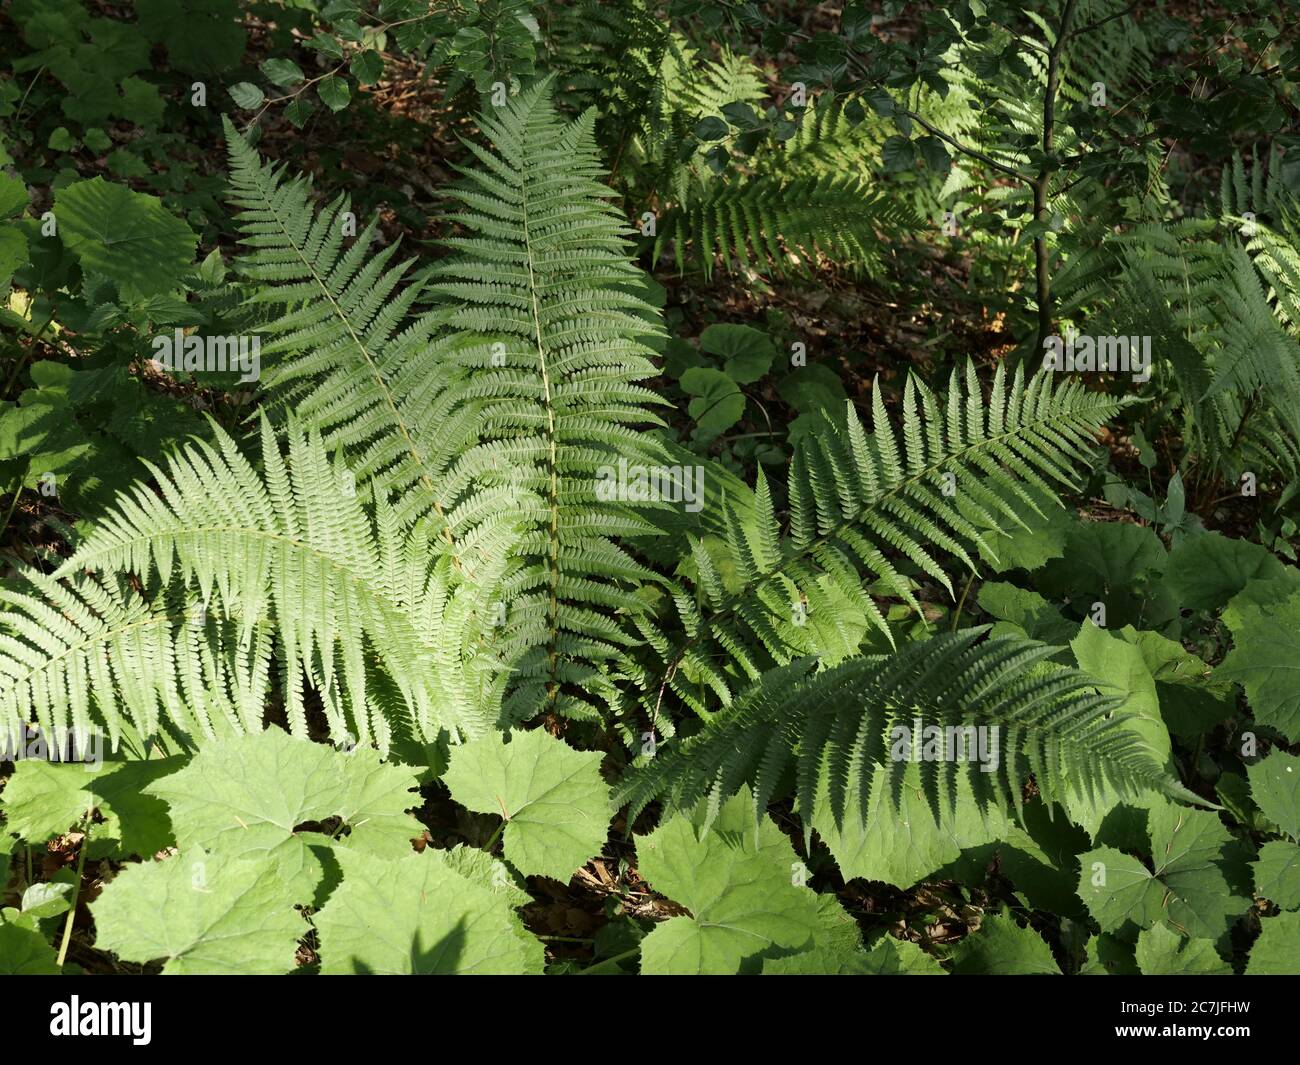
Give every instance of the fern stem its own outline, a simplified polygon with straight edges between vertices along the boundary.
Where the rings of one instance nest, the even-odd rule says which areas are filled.
[[[0,523],[0,536],[6,530],[16,507],[22,492],[22,485],[21,478],[14,486],[12,502],[6,512],[3,523]]]
[[[549,646],[547,651],[550,673],[548,700],[553,708],[558,698],[558,658],[559,602],[558,526],[559,512],[558,489],[558,456],[555,414],[544,338],[540,318],[537,283],[534,268],[534,257],[529,227],[528,182],[526,178],[520,186],[523,241],[528,272],[529,292],[543,393],[542,397],[547,419],[549,485],[548,490],[549,523],[548,568],[549,591],[548,614]]]

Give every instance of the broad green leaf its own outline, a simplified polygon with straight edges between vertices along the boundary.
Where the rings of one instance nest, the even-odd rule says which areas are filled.
[[[73,884],[65,882],[38,882],[27,887],[23,894],[20,904],[20,912],[35,919],[42,919],[64,913],[70,908]]]
[[[889,773],[876,773],[873,779],[865,819],[857,802],[846,805],[841,825],[837,826],[826,794],[826,774],[812,818],[812,826],[831,851],[846,880],[856,878],[886,882],[905,889],[960,858],[966,849],[992,844],[1009,832],[1013,823],[1000,811],[990,808],[985,818],[974,801],[967,775],[958,775],[956,809],[937,820],[921,789],[920,762],[905,766],[901,795],[901,813],[894,812]],[[858,794],[857,771],[853,771],[847,788],[850,795]]]
[[[1118,931],[1131,925],[1140,929],[1150,927],[1161,919],[1164,888],[1138,859],[1109,847],[1099,847],[1080,855],[1081,869],[1079,894],[1103,931]]]
[[[277,975],[293,970],[298,941],[309,929],[294,905],[295,899],[273,856],[265,855],[250,859],[193,847],[161,861],[149,861],[124,867],[91,905],[96,927],[96,945],[123,959],[140,963],[163,961],[163,974],[187,975],[202,974]]]
[[[720,140],[728,135],[729,128],[725,120],[715,116],[708,116],[698,121],[694,128],[695,135],[701,140],[706,141]]]
[[[730,324],[714,324],[705,328],[700,337],[701,350],[725,359],[724,370],[727,376],[738,384],[748,384],[759,380],[769,371],[776,354],[776,350],[769,336],[749,326]]]
[[[245,110],[252,110],[258,108],[265,101],[265,94],[261,88],[251,82],[240,82],[230,87],[230,94],[236,105]]]
[[[1090,621],[1085,621],[1070,644],[1080,669],[1097,679],[1104,692],[1124,697],[1122,712],[1133,716],[1127,726],[1142,738],[1156,761],[1164,764],[1172,753],[1170,739],[1160,714],[1159,703],[1154,681],[1143,654],[1137,647],[1097,626]]]
[[[121,82],[122,98],[117,107],[117,113],[128,121],[143,127],[156,127],[161,123],[166,104],[157,87],[137,77],[128,77]]]
[[[1157,633],[1125,627],[1115,634],[1137,647],[1155,680],[1161,715],[1172,735],[1195,738],[1235,713],[1237,696],[1235,686],[1214,676],[1208,663],[1187,651],[1182,644]]]
[[[1300,912],[1289,912],[1261,920],[1261,933],[1251,949],[1245,975],[1300,975]]]
[[[907,138],[896,134],[887,138],[882,145],[881,156],[887,173],[894,173],[909,169],[914,166],[916,155],[915,145]]]
[[[29,202],[29,195],[26,185],[21,181],[0,171],[0,219],[7,219],[21,214],[26,208]]]
[[[1252,863],[1252,868],[1256,894],[1273,902],[1281,908],[1287,910],[1300,910],[1300,846],[1286,841],[1275,840],[1267,842],[1261,847],[1256,861]]]
[[[806,366],[799,367],[780,381],[776,387],[783,400],[802,413],[813,414],[825,410],[838,419],[843,417],[847,395],[838,373],[821,363],[813,363]]]
[[[1041,800],[1025,804],[1023,825],[1010,822],[998,833],[999,839],[992,843],[966,848],[958,859],[936,871],[935,879],[954,878],[973,888],[984,884],[989,870],[995,867],[999,877],[1007,881],[1033,908],[1072,918],[1085,918],[1085,910],[1077,894],[1078,853],[1089,847],[1088,834],[1062,816],[1051,816]]]
[[[1050,600],[1060,602],[1066,599],[1079,603],[1086,613],[1095,602],[1105,604],[1107,625],[1113,629],[1132,623],[1139,628],[1152,628],[1162,619],[1153,616],[1159,605],[1150,600],[1155,584],[1165,567],[1167,556],[1159,538],[1150,529],[1127,523],[1095,522],[1075,522],[1068,530],[1061,558],[1054,558],[1041,570],[1036,586],[1038,591]]]
[[[1059,609],[1036,592],[1007,583],[987,582],[982,584],[977,597],[978,606],[994,617],[1001,619],[1001,623],[995,625],[991,635],[995,637],[1005,634],[1017,634],[1046,643],[1065,646],[1077,632],[1077,626],[1062,615]]]
[[[354,55],[350,62],[349,70],[357,80],[358,84],[363,86],[372,85],[378,82],[382,75],[384,67],[384,61],[381,55],[376,50],[367,50]]]
[[[1087,959],[1079,971],[1079,975],[1140,975],[1134,955],[1134,945],[1123,941],[1113,935],[1103,934],[1090,939],[1085,946],[1085,955]]]
[[[937,961],[911,942],[886,936],[880,940],[870,950],[856,949],[829,949],[820,947],[790,956],[763,960],[763,975],[946,975]]]
[[[1161,923],[1139,934],[1136,947],[1136,961],[1143,975],[1231,975],[1232,969],[1217,953],[1212,942],[1207,939],[1190,939],[1182,936]]]
[[[1010,915],[990,914],[983,919],[980,929],[964,938],[953,953],[953,975],[1004,975],[1041,974],[1060,975],[1061,971],[1045,941],[1031,928],[1021,928]]]
[[[917,145],[924,160],[929,168],[939,174],[947,174],[951,167],[952,159],[946,145],[940,138],[933,136],[926,136],[918,140]]]
[[[1084,621],[1070,645],[1080,669],[1094,677],[1102,694],[1123,697],[1121,712],[1130,716],[1124,726],[1142,739],[1157,763],[1166,764],[1171,756],[1171,739],[1160,713],[1159,700],[1154,680],[1139,648],[1099,627],[1091,621]],[[1102,817],[1120,801],[1120,797],[1108,788],[1100,788],[1092,796],[1079,789],[1072,789],[1065,802],[1072,820],[1091,833],[1095,832]]]
[[[232,0],[188,0],[182,5],[169,0],[134,0],[141,28],[150,40],[165,44],[172,67],[188,74],[215,76],[240,64],[246,45],[246,32],[242,24],[240,6]]]
[[[260,63],[260,68],[264,75],[274,84],[280,87],[289,87],[305,79],[305,75],[297,63],[291,60],[282,58],[269,58]]]
[[[1168,801],[1152,799],[1148,808],[1146,853],[1153,859],[1150,867],[1111,846],[1102,846],[1081,855],[1079,893],[1103,932],[1117,932],[1126,937],[1161,922],[1186,935],[1217,941],[1250,905],[1250,898],[1237,889],[1245,867],[1236,842],[1215,813],[1182,807]]]
[[[685,370],[680,379],[682,390],[695,397],[688,403],[688,412],[697,424],[699,437],[703,441],[712,440],[738,422],[744,414],[745,398],[734,381],[721,371],[708,367],[695,367]]]
[[[11,226],[0,227],[0,295],[7,294],[10,277],[28,261],[28,246],[26,238],[20,230]]]
[[[116,282],[127,296],[148,296],[180,288],[181,276],[192,264],[197,238],[189,226],[166,210],[160,200],[97,177],[64,187],[56,194],[54,210],[63,244],[76,256],[84,269]]]
[[[869,955],[864,951],[861,930],[834,895],[817,895],[818,927],[811,941],[811,948],[797,953],[762,959],[763,975],[804,975],[853,974],[874,971],[870,968],[874,956],[882,964],[897,963],[899,955],[887,947],[885,951]]]
[[[35,927],[24,923],[15,923],[0,915],[0,975],[58,975],[60,971],[55,950]]]
[[[351,91],[347,78],[339,75],[331,75],[317,84],[317,93],[322,102],[332,111],[337,112],[347,108],[351,98]]]
[[[298,902],[310,902],[324,872],[316,850],[326,841],[318,832],[298,831],[299,826],[341,819],[337,835],[358,851],[396,857],[410,850],[410,840],[422,833],[422,825],[403,811],[419,804],[414,773],[405,768],[382,763],[376,751],[363,747],[346,754],[327,746],[294,738],[274,727],[261,733],[235,736],[206,745],[185,769],[153,784],[148,790],[168,803],[182,849],[199,846],[233,856],[269,856]]]
[[[149,784],[179,770],[184,759],[176,757],[148,761],[102,762],[96,770],[92,763],[54,762],[31,758],[16,762],[13,774],[0,794],[0,806],[7,820],[4,829],[31,843],[40,844],[78,827],[91,809],[98,812],[89,829],[89,856],[99,858],[110,854],[150,856],[172,844],[173,834],[164,803],[144,790]]]
[[[912,942],[886,936],[880,940],[868,951],[865,972],[877,975],[946,975],[938,961]]]
[[[1274,749],[1267,757],[1246,768],[1251,795],[1263,814],[1293,840],[1300,839],[1300,756],[1292,755],[1281,749]]]
[[[1062,557],[1069,532],[1077,523],[1071,511],[1060,504],[1056,497],[1031,483],[1021,489],[1034,501],[1037,511],[1029,510],[1019,496],[1002,486],[989,485],[994,494],[1004,499],[1022,519],[1023,525],[1004,519],[996,528],[990,524],[987,513],[981,508],[972,506],[966,495],[959,490],[956,499],[958,509],[981,529],[991,550],[980,547],[981,556],[995,573],[1004,573],[1013,569],[1038,570],[1052,559]]]
[[[449,850],[436,852],[447,866],[467,879],[504,898],[512,908],[522,906],[532,901],[532,896],[528,893],[520,876],[508,868],[506,864],[485,851],[463,844],[459,844]]]
[[[1230,538],[1214,532],[1185,539],[1169,554],[1163,581],[1183,608],[1195,610],[1217,610],[1237,594],[1253,579],[1269,579],[1281,576],[1285,568],[1266,548],[1245,540]]]
[[[1225,618],[1231,628],[1234,647],[1215,673],[1219,679],[1236,681],[1244,685],[1252,713],[1259,722],[1277,729],[1293,742],[1300,741],[1300,596],[1299,592],[1280,602],[1262,606],[1247,601],[1238,606],[1236,598]]]
[[[689,910],[689,916],[675,916],[660,924],[642,942],[641,973],[680,975],[700,974],[723,975],[757,971],[764,956],[772,957],[811,946],[814,935],[823,927],[816,895],[806,887],[795,886],[801,864],[788,839],[765,814],[756,825],[752,798],[746,789],[723,804],[712,824],[701,832],[702,811],[692,819],[680,813],[637,842],[638,870],[655,890]]]
[[[512,974],[541,973],[543,961],[542,943],[523,931],[507,897],[456,871],[440,852],[430,849],[398,859],[373,858],[340,846],[336,851],[343,873],[342,882],[313,920],[319,935],[322,974]]]
[[[77,141],[66,127],[59,126],[53,131],[48,139],[47,146],[55,151],[66,152],[74,151]]]
[[[597,752],[578,752],[540,730],[513,733],[508,745],[496,733],[452,749],[450,766],[443,778],[454,799],[473,811],[505,817],[504,848],[506,858],[525,875],[541,875],[564,881],[604,847],[612,814],[609,804],[609,789],[598,773],[602,756]]]
[[[85,131],[83,138],[84,144],[94,152],[107,152],[111,147],[113,142],[106,132],[99,128],[92,128]]]

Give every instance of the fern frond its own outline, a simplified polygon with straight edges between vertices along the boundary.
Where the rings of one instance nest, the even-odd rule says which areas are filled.
[[[306,179],[283,180],[283,168],[264,163],[227,119],[226,130],[230,162],[230,195],[246,254],[237,262],[242,273],[257,284],[255,301],[273,310],[263,330],[274,339],[263,347],[263,389],[272,408],[292,410],[301,423],[319,432],[328,448],[345,447],[362,482],[377,481],[386,490],[417,499],[423,511],[448,508],[440,484],[451,455],[473,438],[474,422],[428,396],[433,370],[423,356],[437,321],[431,314],[420,315],[409,321],[420,287],[403,283],[413,260],[394,263],[396,244],[371,255],[377,225],[375,221],[350,238],[357,224],[346,195],[318,208]]]
[[[916,221],[885,197],[866,192],[856,179],[813,177],[790,181],[781,176],[762,175],[719,184],[668,213],[658,222],[655,259],[671,244],[679,272],[686,267],[688,244],[695,246],[693,256],[709,276],[716,256],[729,268],[750,266],[783,274],[793,267],[809,268],[825,257],[850,268],[864,268],[877,261],[884,243],[882,233],[906,229]]]
[[[524,510],[521,559],[504,586],[509,610],[506,639],[514,649],[511,706],[521,719],[546,711],[581,714],[618,701],[606,664],[619,659],[626,637],[614,614],[628,604],[627,589],[655,577],[613,540],[643,534],[648,525],[596,496],[600,468],[619,461],[654,463],[659,450],[644,428],[662,422],[648,412],[663,399],[640,383],[656,374],[650,340],[661,327],[646,320],[654,311],[640,296],[642,274],[628,261],[627,227],[611,204],[594,147],[591,112],[568,124],[557,117],[546,82],[522,93],[509,107],[480,121],[494,148],[469,146],[481,165],[461,170],[460,209],[451,216],[464,233],[446,240],[455,253],[434,266],[429,286],[447,326],[431,346],[428,357],[463,374],[462,394],[475,405],[485,452],[498,459],[510,481],[535,496],[535,504]]]
[[[1021,512],[1040,510],[1030,487],[1055,498],[1054,485],[1073,486],[1070,470],[1092,449],[1094,430],[1121,406],[1115,399],[1085,390],[1077,379],[1056,386],[1047,374],[1026,382],[1020,369],[1009,383],[1000,365],[987,400],[969,364],[963,388],[954,372],[945,403],[913,377],[904,392],[901,442],[886,416],[878,385],[873,390],[873,430],[870,434],[851,409],[846,423],[833,423],[801,442],[789,475],[790,531],[782,538],[767,485],[760,478],[753,519],[728,511],[725,558],[742,590],[726,592],[713,557],[693,540],[697,580],[674,593],[672,627],[680,627],[681,637],[670,636],[665,619],[637,619],[646,640],[664,661],[662,684],[698,713],[707,713],[710,696],[725,705],[767,669],[807,654],[841,657],[853,652],[834,637],[853,613],[893,641],[883,614],[864,586],[875,580],[920,612],[906,569],[910,567],[952,592],[948,575],[936,555],[949,554],[974,571],[976,552],[997,557],[986,533],[1024,523]]]
[[[159,693],[198,692],[197,663],[220,708],[230,706],[232,683],[244,709],[265,693],[267,634],[273,635],[291,732],[306,734],[303,677],[319,692],[334,737],[354,736],[387,750],[393,722],[370,711],[368,671],[377,664],[400,692],[411,727],[428,741],[443,730],[475,736],[496,725],[504,677],[487,644],[490,599],[497,593],[511,539],[509,512],[496,517],[493,541],[481,540],[477,566],[467,557],[457,569],[428,522],[404,525],[377,489],[367,501],[346,466],[328,458],[319,436],[288,423],[288,454],[283,456],[268,421],[262,417],[262,476],[256,472],[226,433],[214,424],[215,446],[195,441],[169,459],[165,468],[151,468],[158,490],[138,486],[124,495],[55,576],[69,579],[66,592],[51,578],[39,582],[45,596],[86,594],[85,589],[111,587],[111,575],[96,585],[86,573],[134,574],[146,588],[158,589],[151,602],[119,607],[100,596],[95,604],[98,620],[81,626],[110,644],[125,621],[145,617],[156,634],[150,650],[152,685]],[[223,619],[228,655],[244,658],[252,647],[261,672],[219,670],[218,647],[198,659],[163,653],[179,635],[168,630],[156,604],[163,600],[201,604],[205,613]],[[101,667],[78,680],[81,695],[91,692],[111,728],[115,709],[136,703],[148,719],[154,704],[138,697],[139,682]],[[50,661],[26,654],[32,669],[58,672],[63,654],[38,625],[42,621],[57,634],[57,619],[47,611],[18,632]],[[182,720],[199,714],[198,733],[212,735],[201,698],[186,715],[170,697],[165,708]],[[243,730],[254,724],[243,711],[229,723]],[[89,703],[68,704],[82,724]],[[35,682],[13,675],[14,693]]]
[[[970,756],[922,762],[922,785],[937,819],[955,809],[960,775],[965,777],[979,806],[1020,810],[1030,773],[1046,803],[1059,803],[1070,795],[1087,799],[1106,791],[1128,797],[1150,788],[1184,799],[1196,799],[1170,778],[1119,709],[1123,700],[1100,694],[1092,677],[1046,662],[1057,649],[1019,638],[980,639],[986,628],[972,628],[904,646],[890,656],[853,659],[815,673],[806,659],[767,673],[743,692],[732,706],[710,717],[701,732],[665,749],[625,779],[616,801],[629,803],[632,818],[655,798],[686,810],[706,796],[715,807],[747,785],[752,789],[756,811],[762,813],[786,775],[793,770],[798,809],[807,822],[824,784],[837,825],[854,802],[864,814],[876,775],[885,773],[896,809],[911,745],[900,759],[893,728],[936,727],[957,738],[970,728],[997,726],[998,765],[989,773]],[[857,780],[858,794],[850,794],[850,782]]]
[[[243,731],[259,729],[271,681],[272,631],[263,621],[241,626],[215,609],[205,609],[197,594],[180,589],[160,590],[155,583],[142,594],[125,578],[82,575],[61,581],[27,568],[0,590],[0,738],[8,737],[10,750],[16,749],[26,723],[34,723],[61,745],[72,734],[81,744],[93,728],[105,726],[115,748],[127,725],[141,736],[155,736],[167,723],[194,736],[210,735],[231,726]]]

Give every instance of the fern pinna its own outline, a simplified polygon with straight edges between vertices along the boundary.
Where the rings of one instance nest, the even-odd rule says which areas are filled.
[[[1015,524],[1070,474],[1117,403],[1078,384],[997,373],[986,395],[971,366],[943,400],[914,379],[904,390],[900,440],[873,389],[873,424],[830,418],[802,444],[788,482],[789,528],[783,532],[769,486],[761,478],[751,500],[714,498],[682,565],[670,547],[645,547],[673,523],[596,493],[601,466],[663,461],[671,446],[656,434],[653,339],[662,332],[597,162],[591,113],[562,121],[543,82],[480,121],[493,147],[470,143],[446,255],[414,281],[393,246],[371,255],[372,226],[349,244],[345,198],[318,209],[305,182],[286,179],[231,130],[232,193],[247,254],[240,263],[268,338],[258,462],[219,429],[153,468],[154,486],[132,489],[55,574],[29,572],[5,591],[0,650],[0,725],[12,734],[32,719],[57,734],[105,723],[113,735],[179,729],[195,739],[260,728],[267,703],[282,703],[292,732],[308,732],[308,692],[320,700],[329,731],[388,749],[398,736],[470,738],[504,725],[564,714],[608,724],[630,711],[655,727],[685,706],[707,720],[703,736],[630,781],[628,799],[722,797],[751,782],[763,800],[786,765],[796,765],[802,802],[824,774],[842,811],[850,768],[876,764],[880,723],[905,711],[1003,723],[1015,753],[978,795],[1017,803],[1026,772],[1053,794],[1067,778],[1084,787],[1172,786],[1104,700],[1072,674],[1032,672],[1042,649],[977,633],[917,644],[886,660],[861,654],[869,630],[888,632],[876,595],[916,604],[908,566],[951,590],[944,557],[974,569],[978,554],[996,555],[995,531]],[[933,777],[936,799],[954,794],[950,777]]]

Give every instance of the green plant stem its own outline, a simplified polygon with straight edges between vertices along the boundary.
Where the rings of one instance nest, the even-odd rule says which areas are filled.
[[[485,851],[490,854],[501,836],[506,825],[507,821],[503,819],[494,831],[484,848]]]
[[[87,833],[83,837],[79,850],[75,881],[70,905],[65,923],[57,959],[57,963],[61,970],[65,962],[70,943],[81,885],[86,854],[89,842],[89,837]]]
[[[50,315],[37,332],[31,335],[31,343],[16,362],[12,371],[6,381],[2,392],[0,392],[0,399],[7,397],[12,387],[47,330],[53,322],[57,313],[57,308],[53,308]]]
[[[1034,219],[1044,226],[1048,220],[1048,204],[1051,179],[1060,166],[1051,159],[1054,144],[1056,99],[1060,80],[1060,67],[1065,46],[1071,35],[1071,25],[1077,4],[1075,0],[1066,0],[1057,37],[1049,52],[1046,82],[1044,91],[1042,147],[1045,159],[1032,185],[1034,200]],[[1038,306],[1038,332],[1036,350],[1041,352],[1047,339],[1053,333],[1053,315],[1049,252],[1046,233],[1039,232],[1034,239],[1036,278],[1036,295]]]
[[[962,593],[955,610],[951,626],[951,631],[956,632],[960,621],[964,605],[976,575],[973,570],[965,583]]]

